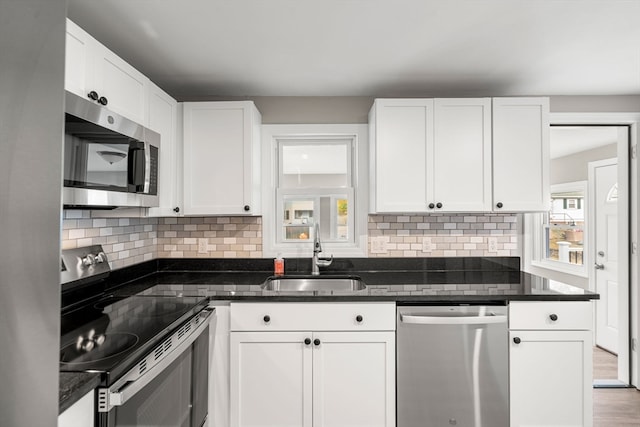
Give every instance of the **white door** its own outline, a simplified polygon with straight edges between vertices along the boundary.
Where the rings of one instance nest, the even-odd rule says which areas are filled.
[[[230,340],[230,427],[312,427],[312,353],[311,332],[232,332]]]
[[[600,299],[596,301],[596,345],[616,354],[618,353],[619,327],[619,297],[618,264],[619,260],[618,245],[618,176],[617,159],[611,159],[589,164],[593,169],[594,200],[595,214],[595,239],[593,260],[595,260],[594,269],[595,291],[600,295]]]
[[[315,332],[314,336],[313,363],[313,427],[395,427],[395,332]]]

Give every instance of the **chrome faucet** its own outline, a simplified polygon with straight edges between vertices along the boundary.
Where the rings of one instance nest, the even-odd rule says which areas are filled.
[[[333,259],[333,255],[329,258],[324,258],[319,256],[320,253],[322,253],[322,247],[320,237],[319,224],[316,222],[314,226],[314,241],[313,245],[312,268],[312,275],[320,275],[319,267],[325,267],[331,264]]]

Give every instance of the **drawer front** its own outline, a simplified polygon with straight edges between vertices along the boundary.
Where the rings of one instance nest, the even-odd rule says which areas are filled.
[[[592,315],[593,307],[592,302],[587,301],[563,302],[524,302],[517,301],[509,303],[509,328],[513,330],[589,330],[593,328],[592,319]]]
[[[380,303],[231,303],[231,331],[391,331],[395,330],[395,303],[388,302]]]

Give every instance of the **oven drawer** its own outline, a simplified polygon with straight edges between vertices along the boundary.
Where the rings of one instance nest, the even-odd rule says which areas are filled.
[[[509,304],[509,328],[513,330],[590,330],[592,327],[592,303],[587,301],[559,301],[547,302],[549,301],[528,302],[514,301]]]
[[[383,302],[381,303],[231,303],[230,311],[231,315],[231,331],[237,331],[376,331],[395,331],[395,302]]]

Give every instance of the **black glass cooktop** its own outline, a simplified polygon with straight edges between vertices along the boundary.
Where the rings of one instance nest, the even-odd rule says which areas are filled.
[[[208,301],[203,297],[111,296],[107,296],[62,315],[61,322],[62,334],[60,356],[60,370],[68,372],[103,372],[103,381],[106,386],[127,370],[156,345],[169,333],[206,306]]]

